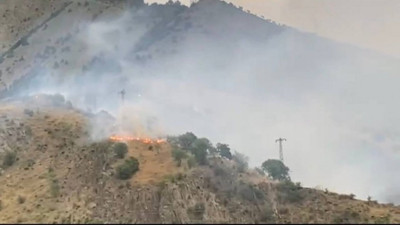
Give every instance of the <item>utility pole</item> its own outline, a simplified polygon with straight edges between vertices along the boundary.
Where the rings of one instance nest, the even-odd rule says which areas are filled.
[[[122,89],[119,93],[121,96],[122,102],[124,102],[125,92],[124,88],[123,91]]]
[[[283,151],[282,142],[284,141],[288,141],[284,138],[280,138],[275,141],[278,142],[279,142],[279,155],[280,159],[283,163],[284,160],[283,155]]]

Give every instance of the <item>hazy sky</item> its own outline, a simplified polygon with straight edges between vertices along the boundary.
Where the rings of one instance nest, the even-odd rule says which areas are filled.
[[[240,5],[258,15],[262,15],[266,18],[303,30],[316,33],[325,37],[380,51],[393,56],[400,57],[400,17],[400,0],[289,0],[227,0],[225,1]],[[168,0],[147,0],[147,2],[157,2],[162,3]],[[182,3],[189,3],[191,0],[181,0]]]

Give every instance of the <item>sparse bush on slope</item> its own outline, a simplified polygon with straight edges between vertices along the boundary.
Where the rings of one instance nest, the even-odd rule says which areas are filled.
[[[207,163],[207,155],[209,150],[213,148],[212,144],[211,143],[208,139],[204,138],[199,138],[201,139],[197,139],[192,143],[191,147],[191,151],[194,156],[195,156],[196,160],[199,165],[206,165]]]
[[[7,168],[11,166],[15,163],[17,156],[16,157],[16,152],[13,152],[9,151],[5,153],[3,160],[3,168]]]
[[[117,158],[123,159],[128,151],[128,147],[126,143],[118,142],[113,145],[113,150]]]
[[[131,178],[139,169],[139,163],[137,159],[133,157],[128,158],[130,159],[126,159],[124,163],[120,165],[116,168],[117,176],[120,179],[125,180]]]
[[[292,203],[296,203],[302,201],[304,198],[303,194],[301,192],[302,187],[299,184],[297,185],[290,181],[283,181],[277,185],[278,193],[278,199],[282,202],[287,203],[285,202]]]

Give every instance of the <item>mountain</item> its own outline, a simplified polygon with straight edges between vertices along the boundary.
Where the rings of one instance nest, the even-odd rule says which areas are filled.
[[[220,0],[200,0],[189,7],[171,2],[165,5],[146,4],[142,1],[65,0],[45,4],[29,1],[3,1],[0,14],[8,35],[14,28],[15,35],[0,36],[3,41],[0,58],[1,95],[0,116],[3,120],[1,159],[3,163],[0,179],[1,199],[0,222],[90,223],[97,222],[112,223],[212,223],[330,223],[399,222],[399,207],[392,204],[380,204],[370,199],[366,201],[357,200],[353,194],[337,194],[333,192],[351,193],[355,189],[357,196],[366,199],[370,192],[382,199],[381,191],[397,185],[395,172],[398,164],[396,160],[397,109],[391,98],[398,95],[397,81],[398,61],[385,55],[329,40],[266,20]],[[207,164],[193,166],[190,160],[197,154],[188,151],[180,166],[174,160],[176,146],[170,141],[155,144],[145,140],[182,133],[191,131],[216,143],[222,141],[250,156],[250,165],[257,165],[275,155],[268,144],[278,133],[293,134],[288,140],[295,142],[286,158],[295,178],[310,186],[316,183],[330,183],[327,190],[307,188],[295,183],[274,181],[252,169],[240,169],[241,162],[207,154]],[[113,134],[147,137],[143,140],[129,139],[126,157],[115,157]],[[137,163],[129,157],[137,158],[139,171],[128,179],[120,179],[119,171]],[[377,139],[382,135],[394,138]],[[378,161],[385,157],[393,161]]]
[[[16,99],[1,105],[0,112],[3,123],[0,133],[2,143],[2,168],[0,177],[1,199],[0,222],[5,223],[194,223],[340,223],[400,222],[400,208],[390,204],[384,205],[372,200],[366,201],[355,200],[353,195],[342,195],[323,190],[304,188],[299,184],[273,181],[252,169],[241,169],[239,161],[218,157],[210,156],[206,165],[202,166],[190,163],[190,157],[182,160],[179,166],[172,156],[174,142],[150,143],[132,140],[127,142],[129,147],[126,155],[121,158],[115,155],[115,142],[107,139],[95,142],[90,141],[90,128],[87,124],[98,118],[110,117],[103,113],[86,115],[81,111],[70,106],[62,97],[49,95],[39,95],[34,97]],[[139,171],[130,178],[120,179],[118,167],[130,157],[138,158]]]

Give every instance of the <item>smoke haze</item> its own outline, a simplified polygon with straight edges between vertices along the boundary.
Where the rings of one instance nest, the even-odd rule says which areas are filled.
[[[400,186],[400,177],[396,175],[400,168],[400,121],[398,117],[400,110],[395,97],[400,95],[397,85],[400,81],[398,61],[384,55],[341,44],[267,22],[213,1],[203,1],[190,9],[170,6],[163,16],[167,17],[181,11],[173,22],[162,27],[148,31],[146,20],[157,14],[157,7],[125,13],[117,18],[80,25],[83,31],[74,39],[76,46],[85,46],[85,51],[79,57],[89,59],[95,57],[83,72],[55,70],[45,67],[24,94],[40,92],[51,93],[61,93],[77,107],[94,112],[106,110],[115,117],[119,128],[113,131],[152,136],[173,135],[191,131],[214,142],[228,143],[233,149],[248,155],[252,166],[257,166],[267,159],[279,157],[275,139],[282,137],[288,139],[284,144],[285,163],[291,170],[293,180],[300,181],[306,186],[314,187],[319,185],[338,192],[353,193],[364,199],[369,195],[382,201],[400,201],[396,192]],[[123,89],[127,90],[123,103],[118,92]],[[104,125],[100,119],[93,129],[101,129]],[[106,138],[108,133],[101,133]],[[390,196],[385,193],[391,190]]]

